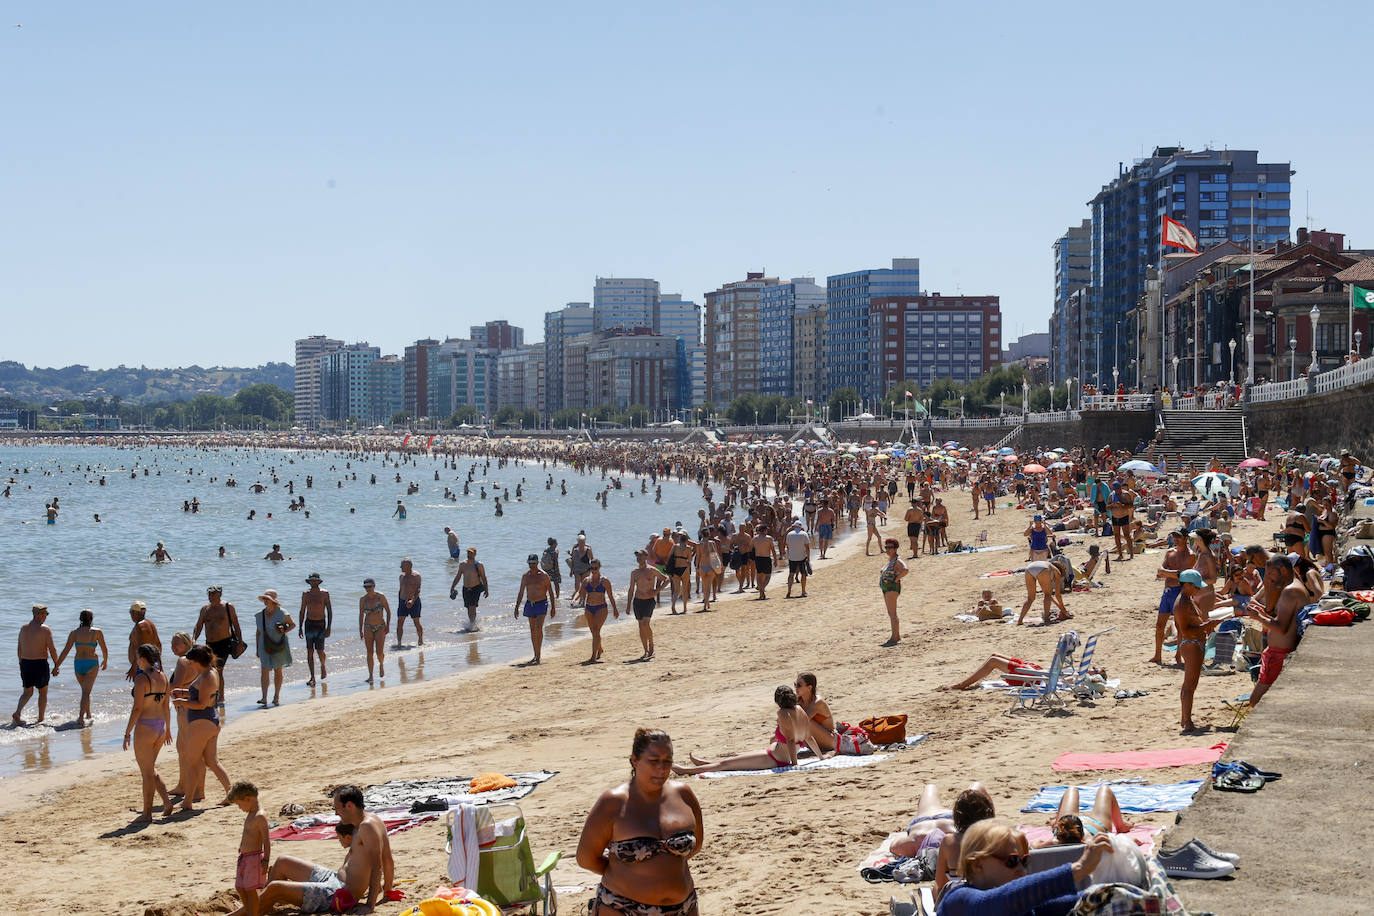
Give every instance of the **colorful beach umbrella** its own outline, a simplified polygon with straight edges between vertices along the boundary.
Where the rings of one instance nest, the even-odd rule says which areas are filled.
[[[1240,468],[1250,468],[1265,467],[1270,463],[1263,459],[1255,457],[1250,457],[1242,461],[1239,465]]]
[[[1042,465],[1038,463],[1031,463],[1024,466],[1023,470],[1027,473],[1035,474],[1038,473],[1047,473],[1047,469]]]
[[[1191,483],[1197,492],[1207,498],[1214,499],[1218,496],[1229,495],[1231,478],[1227,475],[1214,472],[1209,472],[1192,479]]]

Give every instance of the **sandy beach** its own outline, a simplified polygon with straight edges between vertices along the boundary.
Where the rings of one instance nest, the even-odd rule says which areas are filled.
[[[1245,676],[1202,678],[1193,714],[1208,734],[1178,735],[1180,669],[1148,665],[1159,589],[1154,576],[1162,551],[1113,565],[1107,588],[1065,598],[1077,620],[1045,628],[955,621],[988,584],[1003,603],[1018,608],[1025,595],[1021,575],[979,581],[978,574],[1023,566],[1026,512],[1000,508],[993,518],[971,519],[967,494],[950,490],[951,538],[971,541],[986,527],[991,545],[1017,544],[1010,550],[915,559],[900,599],[903,642],[883,649],[889,631],[876,581],[880,557],[864,557],[861,530],[818,567],[806,600],[784,600],[785,577],[774,576],[769,602],[729,599],[710,613],[655,617],[657,658],[642,665],[634,626],[623,619],[607,627],[606,664],[583,666],[587,644],[572,641],[537,668],[495,667],[426,683],[290,706],[231,722],[220,737],[220,758],[232,777],[255,781],[269,817],[287,802],[323,811],[327,788],[338,783],[549,769],[559,774],[521,802],[529,822],[536,860],[555,848],[566,855],[554,873],[556,885],[591,887],[597,878],[577,867],[572,857],[588,806],[602,790],[625,779],[632,731],[643,724],[671,733],[679,759],[694,751],[708,756],[762,748],[774,722],[773,688],[810,669],[839,721],[906,712],[909,733],[929,733],[926,743],[867,766],[829,771],[692,781],[705,813],[706,844],[692,866],[704,913],[883,912],[898,886],[866,884],[855,866],[892,831],[904,827],[923,784],[934,781],[948,800],[974,778],[986,784],[999,810],[1023,823],[1044,823],[1045,815],[1015,813],[1040,786],[1065,782],[1050,764],[1063,751],[1110,751],[1207,745],[1230,737],[1219,701],[1249,691]],[[126,833],[137,803],[138,780],[132,754],[115,754],[4,782],[0,813],[14,842],[0,869],[14,912],[181,914],[224,912],[234,907],[233,868],[242,814],[233,808],[212,809]],[[1123,687],[1148,691],[1147,697],[1070,706],[1068,715],[1003,715],[1010,701],[1002,691],[937,692],[935,688],[966,676],[994,650],[1047,664],[1059,634],[1071,626],[1085,634],[1108,628],[1095,657]],[[392,837],[398,885],[424,897],[444,878],[444,829],[435,822]],[[274,851],[337,864],[341,850],[332,842],[274,843]],[[1203,776],[1203,766],[1122,774],[1077,774],[1081,783],[1128,774],[1164,783]],[[1264,540],[1274,523],[1237,520],[1236,543]],[[175,749],[167,748],[158,762],[163,776],[175,776]],[[559,906],[572,913],[588,893],[564,894]],[[1141,823],[1171,824],[1173,814],[1139,816]],[[1080,563],[1091,537],[1068,551]],[[405,905],[389,902],[378,913],[396,913]]]

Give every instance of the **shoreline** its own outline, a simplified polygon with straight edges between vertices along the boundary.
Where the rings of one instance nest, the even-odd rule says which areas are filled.
[[[930,735],[922,745],[852,769],[691,781],[705,813],[705,844],[691,869],[707,912],[878,911],[897,888],[868,885],[856,872],[860,861],[910,818],[923,783],[936,783],[947,802],[974,778],[986,784],[1000,812],[1023,824],[1042,824],[1046,816],[1016,812],[1042,786],[1143,774],[1055,772],[1050,764],[1060,752],[1193,747],[1230,739],[1219,702],[1249,688],[1248,677],[1203,678],[1196,699],[1197,718],[1214,726],[1208,735],[1178,735],[1178,669],[1147,664],[1159,590],[1153,574],[1162,553],[1114,564],[1107,588],[1065,597],[1077,620],[1044,628],[954,621],[985,585],[1013,609],[1025,598],[1020,575],[980,580],[979,574],[1024,565],[1021,549],[916,559],[899,603],[904,641],[885,649],[888,627],[876,581],[880,559],[857,554],[862,526],[847,535],[809,584],[809,599],[785,601],[785,577],[774,576],[770,601],[727,600],[716,611],[655,620],[657,657],[640,664],[634,627],[607,627],[605,663],[588,667],[571,660],[569,639],[538,668],[494,666],[393,694],[353,694],[325,707],[302,705],[223,735],[220,757],[232,777],[256,781],[269,816],[287,802],[321,810],[331,784],[548,769],[560,774],[521,801],[537,860],[555,848],[566,855],[554,872],[555,885],[584,888],[596,883],[572,858],[585,815],[599,793],[623,780],[634,727],[663,727],[674,737],[676,755],[739,753],[761,746],[773,721],[772,689],[802,670],[814,671],[838,721],[908,713],[908,733]],[[139,786],[131,757],[111,757],[11,791],[5,819],[26,824],[29,842],[0,867],[20,910],[60,905],[70,912],[188,916],[232,910],[233,859],[242,815],[232,809],[211,809],[128,831]],[[1066,715],[1003,716],[1010,700],[1001,691],[938,692],[935,688],[965,676],[993,651],[1046,663],[1060,634],[1070,626],[1085,634],[1116,626],[1098,645],[1097,660],[1146,697],[1071,705]],[[414,901],[439,883],[444,874],[443,827],[426,825],[392,836],[398,879]],[[972,521],[965,490],[941,491],[951,506],[951,538],[968,542],[985,527],[991,544],[1018,544],[1028,514],[998,506],[997,515]],[[276,844],[273,851],[335,865],[339,849],[330,842]],[[1152,783],[1203,777],[1199,766],[1144,773]],[[80,897],[52,884],[57,868],[86,876]],[[1253,542],[1270,523],[1238,522],[1237,541]],[[1140,822],[1163,827],[1175,819],[1173,813],[1138,816]],[[563,906],[576,909],[586,892],[563,894]],[[395,916],[407,903],[378,906],[380,916]],[[1069,549],[1078,562],[1087,543],[1110,543],[1089,538]],[[902,524],[891,520],[882,533],[901,538]],[[765,890],[752,877],[765,871],[775,876]],[[161,773],[172,773],[170,749],[160,757]]]

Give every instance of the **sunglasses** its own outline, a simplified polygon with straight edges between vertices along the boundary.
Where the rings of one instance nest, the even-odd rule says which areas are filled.
[[[1022,855],[1012,855],[1004,858],[1000,857],[992,857],[996,861],[1000,863],[1010,870],[1014,870],[1019,867],[1028,867],[1032,857],[1028,854]]]

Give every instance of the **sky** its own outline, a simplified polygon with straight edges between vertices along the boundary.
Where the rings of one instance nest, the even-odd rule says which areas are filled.
[[[1129,163],[1159,145],[1259,149],[1263,160],[1293,162],[1293,224],[1346,232],[1350,246],[1374,247],[1369,56],[1358,39],[1374,27],[1374,3],[1220,2],[1205,4],[850,2],[544,3],[374,2],[96,3],[7,2],[0,35],[0,357],[34,365],[249,365],[293,359],[293,339],[313,334],[370,342],[390,354],[419,337],[467,336],[469,326],[502,317],[541,340],[544,312],[591,298],[595,276],[651,277],[691,299],[759,269],[784,279],[888,266],[893,257],[920,257],[923,290],[1000,296],[1007,339],[1046,328],[1053,297],[1052,242],[1088,215],[1087,201]]]

